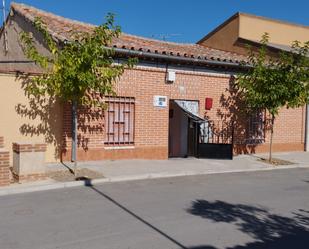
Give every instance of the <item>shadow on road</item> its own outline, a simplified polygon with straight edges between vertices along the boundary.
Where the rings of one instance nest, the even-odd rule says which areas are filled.
[[[309,248],[309,232],[308,228],[309,224],[309,212],[301,209],[296,213],[294,213],[292,218],[278,215],[270,213],[267,209],[241,204],[233,204],[221,201],[210,202],[206,200],[197,200],[192,203],[192,207],[187,211],[192,214],[215,222],[233,223],[239,230],[257,240],[256,242],[252,242],[245,245],[230,247],[225,249],[295,249],[305,249]],[[213,247],[205,246],[190,247],[192,249],[209,249]]]
[[[197,200],[192,202],[191,208],[187,210],[190,214],[216,222],[222,222],[234,224],[238,230],[249,235],[257,241],[243,245],[238,245],[224,249],[309,249],[309,211],[305,210],[299,209],[297,213],[293,213],[293,217],[286,217],[270,213],[266,208],[257,207],[243,204],[233,204],[221,201],[210,202],[206,200]],[[210,245],[186,246],[173,238],[118,202],[114,199],[93,186],[90,179],[83,179],[86,186],[90,188],[97,193],[139,221],[182,249],[219,249]]]
[[[170,241],[178,246],[182,249],[190,249],[179,242],[171,237],[167,234],[158,228],[151,224],[147,221],[130,210],[112,198],[106,194],[99,190],[93,186],[90,179],[84,179],[85,185],[86,186],[90,188],[102,196],[121,209],[135,218],[158,233]]]

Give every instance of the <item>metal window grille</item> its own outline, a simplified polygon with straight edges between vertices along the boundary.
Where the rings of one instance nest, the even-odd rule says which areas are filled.
[[[135,106],[135,99],[130,97],[107,97],[106,100],[107,107],[105,113],[105,129],[106,133],[105,142],[106,145],[116,146],[129,145],[134,145],[134,128]]]
[[[265,139],[265,133],[264,129],[265,129],[264,125],[265,113],[262,111],[255,111],[249,116],[248,125],[248,132],[247,143],[250,144],[254,144],[263,143]]]

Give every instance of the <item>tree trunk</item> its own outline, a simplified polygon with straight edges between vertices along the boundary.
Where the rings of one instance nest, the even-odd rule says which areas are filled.
[[[273,136],[273,132],[275,117],[272,113],[271,124],[271,135],[270,140],[269,155],[269,162],[272,162],[272,150]]]
[[[77,102],[75,101],[73,101],[72,106],[72,142],[71,159],[73,163],[74,161],[74,170],[73,168],[74,176],[78,175],[77,174]]]

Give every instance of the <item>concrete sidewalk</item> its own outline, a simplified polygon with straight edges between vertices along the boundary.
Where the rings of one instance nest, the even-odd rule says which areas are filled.
[[[108,182],[149,179],[169,177],[184,176],[240,172],[260,171],[293,168],[309,168],[309,153],[305,152],[294,152],[290,153],[275,153],[273,157],[295,163],[293,165],[273,166],[269,164],[258,161],[259,157],[267,156],[267,154],[247,155],[234,156],[234,160],[221,160],[201,159],[193,158],[161,160],[127,160],[105,161],[96,161],[80,162],[78,168],[87,168],[96,171],[104,175],[104,178],[92,180],[90,184],[98,184]],[[45,181],[25,184],[15,184],[8,187],[4,187],[0,189],[0,196],[3,195],[53,189],[85,185],[83,181],[67,182],[56,182],[54,179]],[[67,167],[74,167],[71,163],[64,164],[58,163],[56,164],[47,164],[48,170],[50,171],[67,170]]]
[[[309,167],[309,153],[301,152],[296,152],[292,153],[280,153],[274,154],[275,158],[286,160],[296,164],[281,166],[272,166],[257,160],[263,156],[267,157],[267,154],[245,155],[236,156],[233,160],[216,160],[208,159],[186,158],[178,158],[166,160],[127,160],[105,161],[101,161],[83,162],[79,163],[79,167],[91,169],[101,173],[107,178],[114,180],[118,179],[145,178],[185,175],[210,174],[218,173],[239,172],[266,170],[282,168]],[[48,166],[50,170],[59,170],[64,168],[64,166],[60,164],[50,164]],[[74,166],[70,163],[67,166],[71,168]]]

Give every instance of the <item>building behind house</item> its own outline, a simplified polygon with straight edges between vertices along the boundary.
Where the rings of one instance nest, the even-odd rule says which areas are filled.
[[[246,55],[247,53],[247,45],[258,46],[263,34],[268,33],[270,37],[268,47],[274,51],[289,50],[294,41],[298,41],[303,43],[309,41],[309,27],[302,25],[267,18],[243,13],[237,13],[231,17],[208,34],[196,43],[209,47]]]

